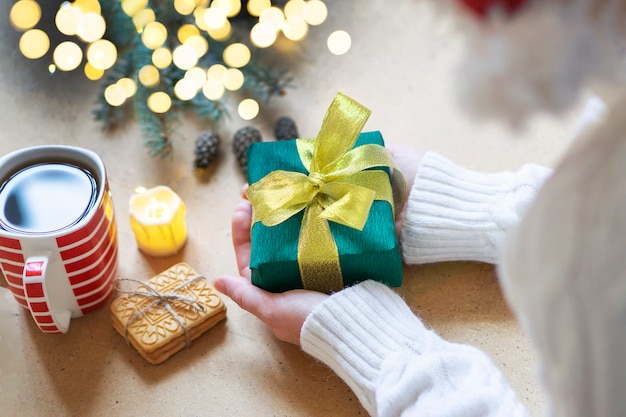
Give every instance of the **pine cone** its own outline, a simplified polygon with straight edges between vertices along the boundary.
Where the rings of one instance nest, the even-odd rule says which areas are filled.
[[[293,119],[285,116],[278,119],[275,125],[274,132],[277,140],[282,140],[295,139],[299,137],[297,127]]]
[[[206,168],[216,157],[218,153],[220,142],[219,136],[215,132],[208,130],[210,131],[203,131],[196,140],[195,151],[196,158],[193,164],[198,168]]]
[[[256,142],[262,142],[262,137],[260,131],[252,126],[247,126],[238,130],[234,135],[232,143],[233,151],[241,168],[245,172],[247,169],[247,150],[251,143]]]

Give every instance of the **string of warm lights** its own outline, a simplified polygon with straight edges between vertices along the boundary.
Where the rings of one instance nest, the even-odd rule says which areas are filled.
[[[239,0],[119,0],[119,5],[134,27],[141,43],[151,52],[151,62],[137,69],[133,74],[119,78],[104,89],[104,100],[112,107],[121,106],[136,95],[139,88],[151,90],[145,99],[148,108],[155,114],[167,113],[175,101],[189,102],[201,94],[209,101],[218,101],[228,91],[239,92],[247,79],[242,69],[251,62],[252,48],[270,48],[281,37],[297,42],[305,38],[311,26],[321,25],[327,19],[328,9],[322,0],[290,0],[282,3],[283,7],[276,6],[269,0],[249,0],[243,3]],[[43,13],[38,0],[17,0],[11,8],[10,21],[17,30],[23,32],[19,41],[19,49],[26,58],[39,59],[51,54],[50,73],[58,71],[73,71],[81,67],[86,77],[91,80],[100,80],[108,69],[114,67],[122,51],[106,36],[108,23],[102,13],[103,0],[76,0],[63,2],[56,12],[54,21],[56,29],[67,38],[56,45],[51,45],[51,37],[38,26]],[[328,49],[339,56],[350,49],[350,37],[346,32],[337,31],[328,36]],[[253,19],[248,42],[233,35],[233,20],[243,12]],[[237,107],[238,113],[243,120],[252,120],[259,112],[259,102],[253,98],[242,98]],[[164,2],[173,7],[181,23],[175,26],[159,18],[159,7]],[[168,91],[160,87],[164,71],[173,68],[184,73]],[[219,61],[206,66],[199,65],[212,46],[218,49],[221,53]]]

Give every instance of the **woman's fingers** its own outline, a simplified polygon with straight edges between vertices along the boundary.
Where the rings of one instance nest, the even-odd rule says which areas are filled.
[[[250,204],[247,202],[241,202],[236,208],[233,215],[231,224],[233,245],[236,257],[237,265],[240,275],[250,278],[250,268],[249,270],[251,243],[250,232],[252,217],[252,210]]]

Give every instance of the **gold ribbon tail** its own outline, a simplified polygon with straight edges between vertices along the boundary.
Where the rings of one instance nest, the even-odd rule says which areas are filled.
[[[298,261],[303,288],[325,293],[339,291],[344,287],[343,278],[339,262],[339,253],[327,221],[319,216],[324,208],[316,202],[306,207],[301,226],[298,247]]]

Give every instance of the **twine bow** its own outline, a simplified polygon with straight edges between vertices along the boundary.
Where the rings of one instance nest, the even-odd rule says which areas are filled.
[[[125,336],[128,340],[128,327],[141,316],[157,305],[161,305],[168,311],[183,330],[185,335],[186,344],[187,348],[191,343],[188,329],[183,320],[176,312],[172,306],[172,303],[178,302],[190,307],[197,311],[204,311],[204,307],[198,300],[177,293],[176,292],[200,279],[205,279],[204,276],[197,275],[180,284],[171,291],[167,293],[161,293],[152,285],[148,282],[127,278],[118,278],[117,281],[124,281],[135,282],[146,288],[149,291],[141,291],[139,290],[129,291],[118,289],[119,292],[134,295],[146,297],[150,299],[155,299],[151,303],[142,309],[134,313],[127,321],[125,325]]]
[[[309,174],[281,170],[273,171],[247,189],[246,194],[254,209],[256,217],[266,226],[275,226],[304,210],[298,245],[298,263],[304,288],[324,292],[338,291],[343,288],[343,280],[340,267],[338,250],[329,228],[328,220],[359,230],[363,230],[373,203],[375,199],[386,200],[399,211],[406,195],[405,180],[388,151],[380,145],[368,144],[354,148],[357,139],[370,114],[369,110],[345,95],[338,93],[327,112],[317,139],[297,139],[298,154]],[[392,187],[387,173],[382,170],[368,170],[376,167],[393,168]]]

